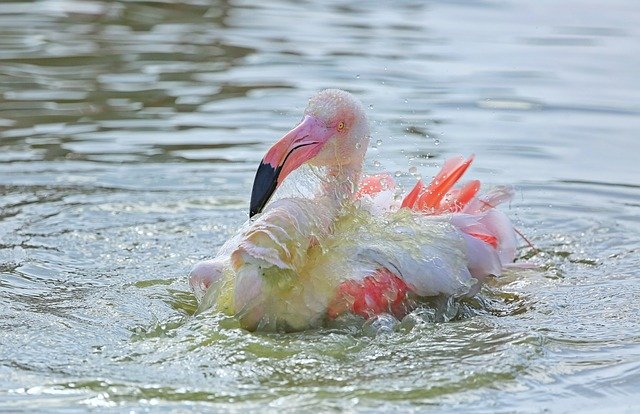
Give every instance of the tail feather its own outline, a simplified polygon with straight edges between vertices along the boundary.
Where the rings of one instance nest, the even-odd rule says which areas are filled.
[[[447,160],[440,171],[429,184],[426,188],[422,181],[418,181],[414,187],[404,199],[400,208],[408,208],[430,214],[440,214],[446,212],[460,211],[473,198],[480,188],[480,182],[475,180],[468,183],[460,189],[453,189],[453,187],[467,170],[474,158],[473,154],[466,160],[461,156]]]
[[[483,212],[496,207],[500,204],[511,200],[515,194],[514,189],[510,186],[497,186],[488,191],[487,193],[473,199],[461,210],[466,213],[473,214]]]
[[[461,156],[448,159],[440,171],[426,187],[420,180],[404,199],[400,208],[408,208],[430,215],[452,213],[452,223],[465,234],[473,237],[485,243],[494,249],[503,265],[513,262],[515,256],[516,240],[513,226],[507,216],[495,209],[496,206],[511,199],[514,194],[513,188],[506,186],[502,186],[492,189],[485,194],[478,195],[481,185],[479,180],[473,180],[458,188],[453,188],[468,168],[474,159],[473,155],[466,159]]]
[[[423,184],[422,180],[419,180],[414,187],[407,195],[403,200],[402,205],[401,203],[401,208],[405,208],[414,209],[415,204],[417,201],[424,188],[424,184]]]
[[[436,209],[446,194],[455,184],[461,177],[468,168],[473,160],[473,155],[465,160],[462,156],[449,159],[444,164],[440,172],[434,178],[420,197],[417,202],[417,209],[421,211],[427,211]]]
[[[459,189],[452,189],[446,194],[435,214],[440,214],[450,212],[459,212],[471,201],[480,189],[480,180],[472,180]]]

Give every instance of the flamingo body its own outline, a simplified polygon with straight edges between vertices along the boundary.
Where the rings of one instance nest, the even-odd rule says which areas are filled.
[[[503,266],[513,261],[515,253],[514,231],[507,217],[495,208],[497,204],[510,198],[513,192],[506,187],[498,188],[482,196],[478,195],[480,183],[474,180],[459,188],[453,188],[474,159],[454,158],[445,162],[442,170],[427,187],[420,180],[402,202],[395,201],[395,185],[389,175],[380,175],[361,178],[360,173],[368,138],[368,125],[361,106],[349,93],[329,89],[319,93],[311,99],[302,122],[269,150],[257,172],[251,203],[251,220],[244,224],[235,236],[222,246],[214,259],[200,263],[191,270],[190,283],[202,309],[213,307],[228,314],[237,316],[245,328],[267,330],[299,330],[320,325],[327,319],[349,312],[368,317],[385,312],[401,317],[416,306],[416,298],[440,295],[455,296],[474,295],[488,275],[499,275]],[[326,169],[321,191],[313,197],[291,197],[269,202],[271,195],[290,172],[306,162]]]

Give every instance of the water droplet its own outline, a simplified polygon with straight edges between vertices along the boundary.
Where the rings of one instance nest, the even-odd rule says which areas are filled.
[[[413,175],[417,174],[418,170],[416,166],[411,166],[409,169],[409,173]]]
[[[380,139],[379,138],[376,142],[376,145],[379,146],[381,145],[383,141]]]
[[[381,165],[381,164],[378,160],[374,160],[373,165],[375,167],[380,167]]]
[[[363,324],[362,331],[366,336],[374,337],[392,334],[399,322],[396,318],[389,314],[381,314],[373,317],[369,319]]]
[[[369,109],[373,109],[374,107],[371,103],[369,106]]]
[[[440,144],[440,141],[437,139],[434,140],[434,145],[437,146]]]
[[[401,171],[397,171],[393,174],[397,177],[398,177],[402,176],[402,172]]]
[[[359,141],[358,143],[356,143],[355,147],[357,148],[355,149],[359,149],[363,146],[362,145]]]
[[[356,79],[359,79],[360,77],[360,76],[358,73],[356,76]]]

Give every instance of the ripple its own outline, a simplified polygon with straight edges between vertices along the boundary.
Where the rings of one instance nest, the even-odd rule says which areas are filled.
[[[604,8],[591,0],[551,8],[545,3],[456,2],[352,4],[336,1],[310,3],[189,0],[180,2],[47,0],[36,3],[7,2],[0,7],[0,292],[0,405],[11,411],[124,410],[179,411],[324,411],[411,412],[632,411],[638,404],[640,354],[638,312],[639,193],[637,167],[638,91],[637,8],[623,0]],[[372,121],[372,147],[367,162],[377,170],[399,171],[399,183],[409,187],[417,175],[429,178],[452,153],[477,154],[473,173],[486,187],[514,183],[518,196],[505,210],[535,247],[521,246],[518,259],[536,266],[491,280],[474,299],[426,302],[400,322],[385,315],[367,322],[355,316],[337,320],[320,329],[301,333],[255,334],[241,330],[234,319],[210,312],[194,316],[196,304],[185,279],[192,264],[211,255],[247,217],[246,206],[256,164],[273,141],[297,123],[310,93],[326,86],[345,88],[360,96]]]

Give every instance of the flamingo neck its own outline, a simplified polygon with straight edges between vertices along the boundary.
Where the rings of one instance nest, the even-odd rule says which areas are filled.
[[[349,164],[329,167],[326,179],[323,185],[323,196],[329,200],[329,205],[336,214],[345,203],[352,201],[359,182],[362,169],[362,163]]]

